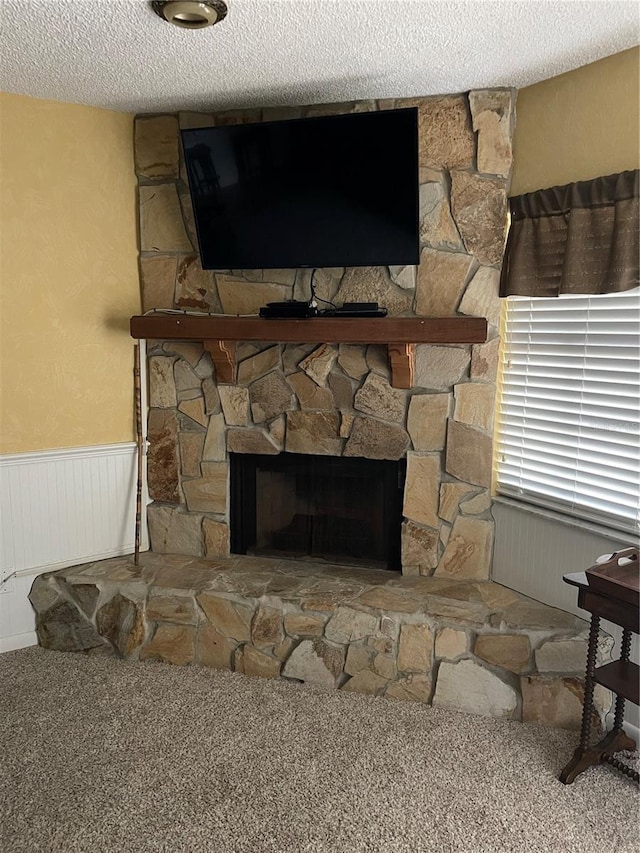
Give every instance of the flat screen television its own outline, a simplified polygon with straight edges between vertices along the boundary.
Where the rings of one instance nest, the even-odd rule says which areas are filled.
[[[419,260],[418,212],[418,149],[417,108],[185,130],[181,131],[202,265],[207,270],[364,266],[417,264]]]

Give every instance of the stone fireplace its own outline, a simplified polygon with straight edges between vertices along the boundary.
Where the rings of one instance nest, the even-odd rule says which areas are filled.
[[[126,658],[230,669],[252,676],[287,679],[505,718],[573,727],[580,726],[587,627],[582,620],[529,599],[489,580],[493,537],[490,491],[499,312],[498,279],[503,250],[514,103],[512,90],[488,90],[463,95],[205,115],[140,116],[136,122],[136,166],[139,182],[143,308],[247,315],[269,301],[309,298],[311,275],[318,297],[333,301],[377,301],[389,310],[386,329],[422,318],[486,318],[487,342],[461,345],[444,336],[416,344],[410,387],[396,387],[396,354],[389,365],[387,346],[364,339],[302,342],[236,340],[225,364],[215,340],[184,339],[185,328],[203,319],[172,316],[182,335],[147,335],[150,389],[148,479],[152,504],[147,508],[152,553],[92,563],[37,577],[31,593],[40,644],[53,649],[110,652]],[[178,135],[181,127],[404,107],[419,107],[421,264],[411,267],[298,270],[201,270]],[[394,537],[379,547],[386,555],[386,569],[376,568],[381,553],[362,550],[379,537],[380,518],[393,520]],[[251,502],[250,536],[240,537],[247,494],[264,486],[261,511]],[[364,471],[378,466],[391,495],[380,499],[380,483]],[[337,541],[356,553],[333,553]]]
[[[254,314],[265,302],[309,298],[311,275],[318,297],[340,304],[346,301],[378,301],[393,317],[484,317],[488,322],[487,342],[474,345],[417,345],[413,387],[392,388],[386,347],[374,344],[299,344],[240,342],[236,348],[237,378],[233,384],[219,381],[209,353],[196,341],[149,341],[150,412],[149,417],[149,528],[153,552],[215,557],[229,555],[233,507],[229,500],[230,454],[265,455],[292,454],[402,462],[406,467],[400,535],[400,565],[404,575],[440,575],[462,579],[489,578],[493,535],[490,494],[493,416],[498,345],[498,282],[506,224],[506,192],[510,170],[514,91],[501,89],[438,97],[224,113],[141,116],[136,120],[136,165],[139,183],[143,309],[172,309],[231,314]],[[205,271],[200,267],[178,128],[406,107],[419,108],[421,261],[418,267]]]

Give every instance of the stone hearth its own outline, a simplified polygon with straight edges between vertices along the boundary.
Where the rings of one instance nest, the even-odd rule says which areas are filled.
[[[37,614],[37,629],[40,645],[54,650],[117,654],[126,658],[236,670],[249,676],[290,679],[328,687],[436,705],[479,714],[571,728],[580,727],[587,624],[576,617],[527,598],[490,581],[458,581],[440,577],[401,576],[384,571],[308,562],[242,556],[212,560],[146,553],[137,568],[130,557],[89,563],[37,577],[29,596]],[[607,690],[598,696],[601,711],[611,703]],[[608,655],[608,638],[602,645]]]

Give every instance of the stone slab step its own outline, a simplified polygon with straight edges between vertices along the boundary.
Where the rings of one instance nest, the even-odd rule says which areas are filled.
[[[586,659],[587,623],[565,612],[540,603],[490,581],[457,581],[441,577],[409,577],[386,571],[310,562],[239,556],[212,560],[146,553],[136,568],[131,557],[116,558],[64,569],[36,578],[30,597],[36,613],[39,645],[56,650],[114,653],[126,658],[230,669],[254,676],[287,678],[329,687],[433,704],[467,712],[573,728],[580,727],[583,670]],[[598,698],[601,714],[607,707],[611,697],[603,689]],[[613,644],[604,636],[600,656],[606,660]]]

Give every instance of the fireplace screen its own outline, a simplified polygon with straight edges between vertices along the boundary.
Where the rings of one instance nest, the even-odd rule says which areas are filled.
[[[285,453],[275,456],[231,454],[231,549],[233,553],[322,560],[396,570],[400,570],[400,537],[404,468],[402,462],[353,458],[303,455]]]

